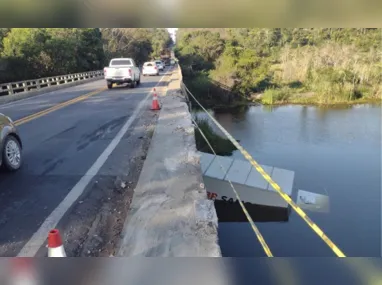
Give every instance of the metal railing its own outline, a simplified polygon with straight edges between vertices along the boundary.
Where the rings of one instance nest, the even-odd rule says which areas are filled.
[[[88,80],[88,79],[101,77],[105,76],[103,70],[96,71],[92,71],[65,75],[49,77],[15,82],[0,84],[0,96],[17,94],[33,90],[37,90],[48,87],[66,84],[71,82]]]

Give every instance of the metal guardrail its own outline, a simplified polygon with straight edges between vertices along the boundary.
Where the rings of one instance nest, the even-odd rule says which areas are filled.
[[[37,79],[15,82],[0,84],[0,96],[17,94],[34,90],[38,90],[43,88],[65,84],[77,81],[81,81],[104,76],[103,70],[99,70],[97,71],[92,71],[65,75],[49,77]]]

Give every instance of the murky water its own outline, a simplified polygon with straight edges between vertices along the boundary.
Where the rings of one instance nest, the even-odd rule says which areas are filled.
[[[306,212],[347,256],[380,256],[381,250],[381,106],[358,105],[344,107],[324,108],[301,106],[283,106],[275,108],[268,108],[260,106],[253,107],[234,113],[214,114],[215,118],[228,130],[259,163],[295,171],[293,200],[296,201],[296,193],[299,189],[330,196],[330,213]],[[257,225],[275,256],[334,256],[334,254],[297,214],[292,211],[289,221],[285,223],[258,223]],[[251,256],[265,256],[249,223],[220,223],[219,228],[220,243],[224,256],[246,257]],[[245,160],[242,155],[236,151],[233,157]]]

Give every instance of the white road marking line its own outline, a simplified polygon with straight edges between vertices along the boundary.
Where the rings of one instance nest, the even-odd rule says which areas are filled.
[[[47,238],[49,231],[55,228],[58,223],[67,211],[81,195],[94,176],[95,176],[119,143],[133,122],[136,118],[150,96],[152,91],[151,90],[140,103],[128,120],[123,126],[118,133],[99,157],[77,184],[75,185],[64,199],[46,219],[37,231],[33,235],[20,251],[16,257],[34,257]],[[166,77],[164,74],[156,86]]]

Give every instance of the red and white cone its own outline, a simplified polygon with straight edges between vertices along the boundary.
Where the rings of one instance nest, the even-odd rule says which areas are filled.
[[[11,261],[10,280],[9,284],[12,285],[35,285],[40,284],[39,280],[38,279],[38,275],[36,269],[34,265],[35,260],[32,259],[34,258],[12,258]]]
[[[159,110],[161,109],[159,103],[158,98],[156,93],[156,89],[154,87],[154,91],[152,105],[151,110]]]
[[[63,246],[61,237],[59,231],[60,230],[54,229],[50,231],[48,237],[48,257],[66,257],[66,254]]]

